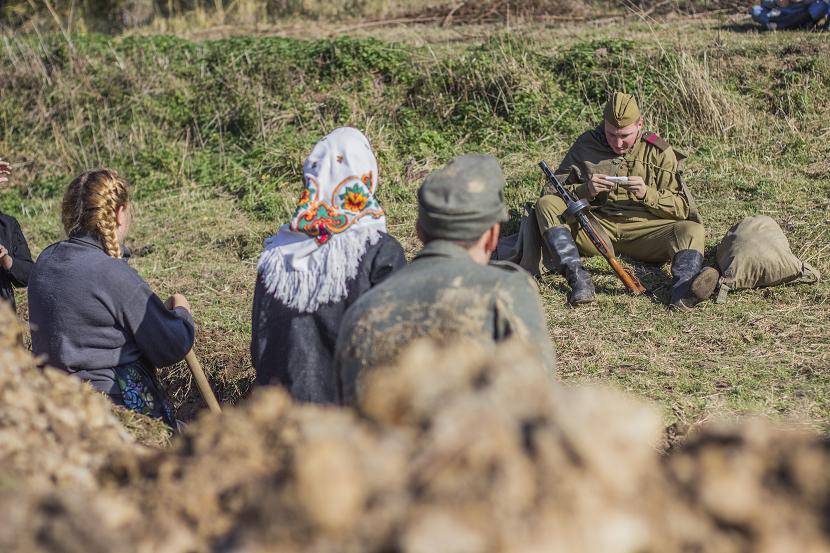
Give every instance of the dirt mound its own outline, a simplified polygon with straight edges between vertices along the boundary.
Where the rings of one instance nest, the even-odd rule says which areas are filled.
[[[40,374],[15,346],[15,337],[0,333],[0,438],[0,474],[23,474],[26,482],[39,482],[41,487],[0,490],[0,551],[127,551],[176,553],[193,551],[428,552],[448,549],[458,553],[513,552],[745,552],[830,551],[830,442],[815,435],[783,430],[762,419],[701,427],[661,458],[661,419],[651,406],[604,387],[559,385],[520,346],[508,344],[492,354],[461,343],[446,351],[417,343],[396,366],[371,371],[361,383],[361,398],[357,411],[294,404],[280,389],[259,390],[249,401],[219,417],[204,415],[166,450],[151,450],[130,444],[108,411],[106,401],[59,373]],[[27,398],[29,408],[11,420],[8,405],[23,410],[19,397]]]
[[[709,551],[721,553],[755,552],[830,552],[830,439],[806,432],[779,427],[761,418],[708,425],[691,434],[684,445],[665,460],[665,470],[668,486],[665,492],[672,500],[671,516],[667,519],[674,551]]]
[[[442,352],[423,344],[411,350],[396,368],[378,370],[367,379],[359,413],[296,405],[276,389],[266,391],[221,419],[202,419],[168,452],[144,459],[126,458],[110,467],[107,487],[132,497],[142,512],[153,513],[152,505],[166,505],[151,526],[180,534],[176,541],[220,550],[389,551],[425,552],[448,548],[465,552],[544,549],[550,551],[640,551],[654,544],[648,496],[659,468],[656,447],[660,438],[660,419],[653,409],[610,390],[591,388],[562,389],[518,346],[503,348],[495,357],[466,346]],[[155,535],[154,548],[170,541],[163,533]]]
[[[57,553],[102,553],[140,551],[143,542],[135,532],[140,528],[134,522],[142,519],[134,506],[120,498],[83,488],[70,488],[51,491],[36,491],[0,492],[0,551],[11,553],[50,552]]]
[[[493,357],[463,343],[450,350],[436,350],[423,343],[410,350],[396,367],[376,370],[363,381],[358,413],[296,405],[276,389],[265,391],[222,419],[205,418],[169,451],[145,459],[128,458],[110,468],[108,488],[130,498],[142,512],[153,513],[150,527],[165,530],[149,539],[149,550],[179,544],[220,551],[403,551],[416,553],[447,549],[464,552],[529,551],[681,552],[780,551],[783,543],[805,551],[824,551],[829,542],[821,527],[828,513],[827,442],[813,435],[783,431],[764,421],[703,427],[665,459],[660,457],[661,420],[651,407],[611,390],[594,386],[560,387],[518,346],[503,348]]]
[[[405,486],[406,443],[396,432],[386,433],[361,423],[349,411],[294,405],[284,392],[274,389],[261,391],[241,408],[228,410],[221,418],[205,417],[190,427],[171,449],[148,457],[122,456],[115,459],[104,475],[106,487],[129,497],[152,517],[151,525],[161,531],[146,539],[156,541],[151,549],[168,546],[173,535],[186,552],[192,543],[224,549],[250,541],[252,532],[265,545],[281,544],[302,547],[326,544],[332,548],[341,540],[365,541],[358,534],[384,534],[381,521],[396,510],[384,499]],[[157,510],[156,505],[165,505],[165,510]]]
[[[31,355],[21,347],[20,328],[14,315],[5,303],[0,302],[0,521],[0,551],[17,552],[43,551],[86,552],[129,551],[127,538],[120,530],[141,518],[132,504],[100,492],[97,474],[113,452],[138,451],[130,436],[112,414],[109,401],[79,381],[57,370],[37,368]]]
[[[53,369],[38,369],[30,354],[19,347],[20,333],[16,318],[6,304],[0,303],[0,488],[67,486],[95,487],[95,474],[110,452],[132,446],[132,439],[113,416],[107,400],[80,381]]]
[[[639,498],[657,469],[655,447],[660,437],[660,418],[651,407],[604,388],[562,388],[517,346],[504,348],[495,357],[463,345],[450,351],[436,351],[423,344],[410,351],[395,370],[379,371],[368,380],[361,408],[366,415],[379,422],[420,429],[411,458],[410,488],[414,487],[414,510],[403,538],[405,550],[433,551],[448,539],[469,545],[469,551],[531,550],[564,551],[638,551],[650,545],[647,506]],[[608,524],[597,527],[596,520],[605,520]]]

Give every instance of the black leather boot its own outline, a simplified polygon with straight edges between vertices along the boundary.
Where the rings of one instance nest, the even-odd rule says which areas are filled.
[[[701,271],[703,264],[703,255],[696,250],[686,249],[676,253],[673,259],[671,267],[672,283],[670,307],[682,310],[690,309],[700,301],[691,291],[691,286],[693,281]]]
[[[585,270],[575,242],[569,230],[562,227],[555,227],[545,231],[543,237],[546,244],[560,273],[565,277],[571,289],[568,299],[568,304],[575,305],[586,304],[594,301],[595,289],[590,274]]]

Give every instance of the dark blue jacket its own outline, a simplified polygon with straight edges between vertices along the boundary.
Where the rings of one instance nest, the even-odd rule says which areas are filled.
[[[95,237],[88,235],[71,238],[49,246],[40,254],[31,274],[28,291],[33,354],[45,357],[49,364],[62,368],[90,370],[107,369],[132,363],[142,358],[156,367],[169,366],[183,359],[192,346],[194,338],[194,325],[190,313],[181,307],[168,311],[160,298],[151,291],[148,285],[126,261],[109,256]]]
[[[267,292],[261,278],[257,279],[253,303],[251,355],[256,372],[256,383],[262,385],[282,385],[295,400],[319,403],[334,403],[338,400],[333,362],[335,346],[342,318],[347,309],[363,294],[405,264],[404,252],[397,240],[388,234],[384,234],[376,244],[369,246],[361,259],[356,277],[347,283],[349,294],[341,301],[322,305],[314,313],[302,313],[290,308]]]
[[[13,259],[13,266],[7,271],[0,263],[0,301],[4,300],[10,302],[13,308],[16,308],[13,289],[26,287],[28,282],[33,263],[30,251],[26,240],[16,219],[7,215],[0,214],[0,244],[6,248]]]

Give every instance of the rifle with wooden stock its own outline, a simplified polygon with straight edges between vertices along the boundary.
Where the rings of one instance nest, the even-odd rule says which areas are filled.
[[[607,261],[617,276],[634,295],[644,294],[648,291],[629,270],[623,267],[619,260],[614,255],[601,236],[596,230],[587,216],[586,212],[591,204],[585,199],[575,200],[559,181],[544,160],[538,163],[549,183],[566,203],[566,209],[560,217],[561,222],[565,224],[573,218],[578,222],[582,230],[594,246]]]

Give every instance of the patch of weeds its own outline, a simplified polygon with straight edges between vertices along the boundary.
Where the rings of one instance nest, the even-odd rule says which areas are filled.
[[[568,122],[573,121],[575,104],[569,101],[545,64],[546,58],[535,52],[523,38],[510,35],[496,35],[482,45],[471,47],[456,58],[450,58],[431,67],[417,80],[408,93],[408,107],[446,135],[460,135],[471,145],[502,152],[512,143],[526,140],[531,136],[553,132],[569,132],[574,129]]]
[[[12,188],[10,189],[0,190],[0,212],[8,214],[18,214],[24,211],[26,200],[22,192],[19,188]]]
[[[182,180],[181,170],[183,158],[182,148],[159,141],[156,147],[142,149],[134,153],[131,158],[118,160],[113,163],[114,167],[123,167],[122,171],[127,179],[132,183],[134,197],[138,199],[145,199],[154,197],[160,192],[173,188],[181,184]]]
[[[319,78],[333,80],[351,80],[373,74],[388,82],[406,83],[412,81],[411,56],[405,47],[373,39],[357,39],[345,36],[332,39],[318,41],[311,43],[309,50],[311,64],[306,68],[315,67]]]
[[[553,70],[562,89],[568,93],[584,99],[589,105],[601,105],[607,99],[609,91],[616,90],[632,91],[637,90],[636,59],[631,56],[635,46],[634,41],[618,39],[601,39],[578,43],[565,51],[554,61]]]

